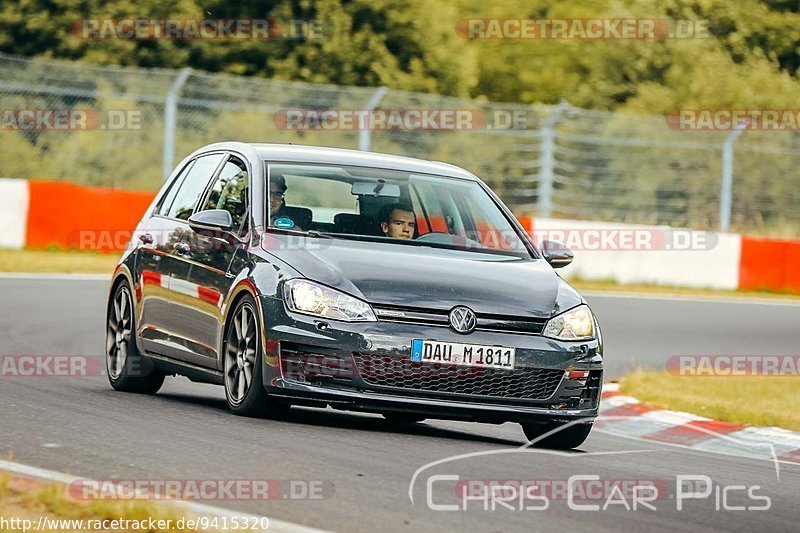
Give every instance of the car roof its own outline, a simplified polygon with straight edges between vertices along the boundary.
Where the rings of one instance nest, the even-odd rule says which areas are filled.
[[[480,181],[475,175],[461,168],[451,164],[395,155],[348,149],[286,144],[254,143],[224,142],[210,145],[199,149],[196,153],[209,150],[240,149],[244,146],[256,151],[261,158],[266,161],[297,162],[361,166],[422,173],[442,175],[475,181]]]

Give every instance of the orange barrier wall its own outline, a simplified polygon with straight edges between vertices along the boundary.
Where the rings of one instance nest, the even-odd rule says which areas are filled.
[[[26,247],[40,248],[54,245],[63,248],[93,249],[106,251],[123,249],[143,214],[156,194],[148,191],[128,191],[105,188],[88,187],[61,182],[29,181],[30,195],[26,236]]]
[[[137,224],[154,197],[154,192],[87,187],[63,182],[29,181],[29,200],[25,246],[31,248],[53,247],[111,251],[123,249],[128,243]],[[742,236],[738,286],[744,289],[765,289],[800,292],[800,241],[755,238]],[[535,220],[531,217],[517,217],[527,231],[532,232]]]
[[[772,239],[761,239],[741,236],[741,255],[739,273],[739,288],[746,289],[757,289],[788,290],[800,292],[800,242],[795,241]]]
[[[143,213],[153,200],[155,193],[147,191],[135,191],[83,186],[63,182],[45,181],[29,181],[30,196],[25,245],[31,249],[54,246],[67,249],[82,249],[112,251],[124,249]],[[525,216],[517,218],[530,234],[533,230],[533,218]],[[433,220],[433,231],[446,231],[442,216]]]

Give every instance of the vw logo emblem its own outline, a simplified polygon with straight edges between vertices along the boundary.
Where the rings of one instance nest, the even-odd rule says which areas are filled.
[[[466,334],[470,333],[475,329],[477,321],[475,313],[469,308],[465,306],[457,306],[450,311],[449,320],[450,325],[453,330],[459,333]]]

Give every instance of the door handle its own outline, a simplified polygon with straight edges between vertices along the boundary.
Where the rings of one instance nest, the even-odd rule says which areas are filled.
[[[151,244],[153,243],[153,239],[152,235],[148,233],[144,233],[139,235],[138,238],[143,244]]]
[[[191,248],[190,247],[187,243],[180,242],[173,244],[173,250],[174,250],[179,254],[186,254],[186,253],[190,252]]]

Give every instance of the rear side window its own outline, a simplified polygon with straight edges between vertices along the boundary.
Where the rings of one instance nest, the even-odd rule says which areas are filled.
[[[212,154],[197,158],[181,183],[177,187],[174,198],[165,216],[186,220],[190,217],[210,180],[222,159],[224,154]]]
[[[181,172],[173,181],[164,197],[161,201],[157,210],[158,215],[166,216],[168,213],[182,182],[196,161],[192,160],[185,166]]]

